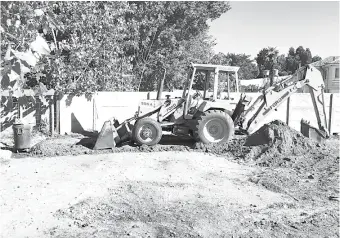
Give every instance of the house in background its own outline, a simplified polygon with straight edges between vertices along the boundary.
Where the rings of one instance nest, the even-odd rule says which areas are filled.
[[[338,56],[331,56],[322,60],[315,62],[310,65],[312,65],[318,69],[322,74],[325,84],[325,92],[328,93],[339,93],[339,86],[340,88],[339,79],[339,61],[340,57]]]

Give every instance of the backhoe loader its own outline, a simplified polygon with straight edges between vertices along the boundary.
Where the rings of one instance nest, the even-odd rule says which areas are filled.
[[[310,65],[302,67],[293,75],[263,90],[263,94],[253,101],[246,94],[241,94],[238,103],[233,103],[229,96],[229,76],[231,72],[237,83],[238,77],[237,72],[240,67],[204,64],[196,64],[190,63],[187,80],[181,97],[170,98],[167,94],[165,100],[162,96],[164,77],[160,82],[156,99],[141,100],[135,115],[121,123],[114,119],[105,122],[96,142],[94,149],[110,148],[123,141],[132,140],[138,145],[154,146],[160,141],[164,131],[169,131],[176,135],[190,135],[197,141],[205,143],[219,143],[226,142],[234,136],[235,131],[247,134],[251,134],[261,125],[261,121],[299,89],[307,85],[309,89],[318,123],[319,129],[315,129],[316,133],[323,138],[328,138],[326,118],[323,97],[323,80],[321,74],[317,69]],[[227,73],[228,83],[228,99],[222,99],[218,97],[219,77],[223,73]],[[238,91],[238,82],[235,89]],[[130,123],[135,121],[134,126]]]

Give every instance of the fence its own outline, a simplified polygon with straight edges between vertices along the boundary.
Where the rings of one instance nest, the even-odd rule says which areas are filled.
[[[19,98],[13,97],[8,91],[1,94],[1,134],[5,135],[12,132],[11,128],[13,124],[17,118],[21,118],[25,123],[29,124],[34,128],[38,130],[42,130],[43,125],[46,131],[50,133],[59,133],[60,131],[59,108],[60,102],[56,96],[52,93],[48,94],[44,97],[44,103],[37,97],[31,96],[27,94]]]
[[[133,116],[137,109],[140,100],[147,99],[147,92],[99,92],[91,98],[79,97],[74,97],[71,103],[64,97],[60,102],[60,117],[62,122],[60,125],[60,133],[87,131],[91,131],[95,130],[100,131],[102,126],[105,121],[112,117],[117,118],[120,122]],[[302,118],[310,121],[312,125],[317,126],[317,122],[312,103],[309,93],[296,93],[290,97],[288,111],[287,108],[287,103],[283,103],[278,107],[277,111],[273,111],[270,115],[263,120],[263,123],[267,123],[273,120],[278,119],[287,122],[287,112],[289,112],[289,118],[288,122],[290,126],[299,131],[300,131],[300,122]],[[340,132],[340,94],[334,94],[333,98],[332,123],[331,128],[333,132]],[[329,115],[331,94],[325,94],[325,101],[327,116]],[[231,93],[231,103],[235,105],[240,97],[240,93]],[[163,93],[163,98],[166,94],[173,96],[181,96],[182,91],[176,91],[172,92],[167,92]],[[150,98],[155,99],[157,94],[156,92],[150,92]],[[260,93],[248,93],[252,98],[256,98]],[[228,95],[222,93],[222,98]]]
[[[100,131],[104,122],[110,118],[114,117],[121,121],[133,116],[137,109],[140,100],[147,98],[148,92],[98,92],[91,97],[67,95],[60,99],[53,95],[46,95],[47,104],[43,104],[37,97],[34,101],[30,96],[19,100],[13,99],[13,103],[5,105],[1,104],[1,133],[12,133],[11,127],[16,117],[21,114],[22,118],[28,123],[37,128],[46,122],[49,126],[49,131],[62,134],[73,132],[81,133],[87,131]],[[301,119],[306,119],[310,121],[312,125],[318,126],[312,104],[310,95],[306,93],[296,93],[291,96],[287,103],[284,103],[278,107],[277,111],[273,111],[262,123],[267,123],[273,120],[278,119],[288,123],[292,127],[297,130],[300,130],[300,123]],[[331,101],[331,94],[325,93],[325,101],[327,116],[331,115],[331,132],[340,132],[340,94],[334,94]],[[239,93],[231,93],[231,104],[236,105],[240,95]],[[173,92],[163,92],[163,98],[166,94],[173,96],[181,96],[182,91],[175,91]],[[157,94],[156,92],[150,92],[150,98],[155,99]],[[253,98],[257,97],[260,93],[247,93]],[[9,96],[2,95],[2,102],[8,100]],[[222,92],[222,98],[228,95]],[[332,101],[332,107],[329,106]]]

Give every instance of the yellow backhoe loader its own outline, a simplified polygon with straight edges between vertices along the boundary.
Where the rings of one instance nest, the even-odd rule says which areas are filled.
[[[156,145],[161,139],[163,131],[169,131],[176,135],[190,135],[197,141],[205,143],[221,143],[230,140],[236,131],[249,134],[253,133],[260,126],[260,122],[294,93],[304,86],[308,86],[318,123],[318,129],[312,127],[305,123],[302,132],[307,136],[313,136],[319,138],[328,138],[328,134],[323,95],[323,88],[324,84],[321,74],[317,69],[310,65],[302,67],[293,75],[280,82],[278,82],[264,90],[262,95],[253,101],[243,93],[236,104],[229,96],[229,74],[232,74],[236,82],[236,89],[238,93],[238,71],[239,67],[192,63],[189,68],[188,77],[181,97],[170,98],[168,94],[164,100],[162,96],[164,77],[160,82],[156,99],[141,100],[135,115],[121,123],[114,119],[105,122],[96,142],[94,149],[111,148],[124,141],[131,140],[138,145]],[[228,86],[228,98],[219,98],[219,77],[227,72]],[[130,123],[134,121],[134,126]]]

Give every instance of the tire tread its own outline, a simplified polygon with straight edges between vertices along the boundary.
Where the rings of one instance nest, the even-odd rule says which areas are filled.
[[[162,137],[162,129],[158,122],[155,120],[151,118],[145,117],[147,118],[143,118],[137,121],[136,122],[133,128],[132,133],[132,137],[135,143],[140,146],[144,144],[151,146],[158,144]],[[143,141],[139,140],[137,133],[138,130],[137,129],[142,126],[146,122],[154,125],[158,132],[156,139],[154,140],[150,143],[143,143]]]
[[[232,120],[228,113],[223,111],[217,110],[209,110],[199,114],[196,119],[196,121],[194,127],[193,136],[196,141],[201,141],[200,130],[200,124],[208,117],[214,114],[220,114],[225,115],[225,118],[230,128],[229,128],[232,132],[230,136],[226,139],[223,139],[221,142],[227,141],[228,140],[233,136],[234,132],[234,125]]]

